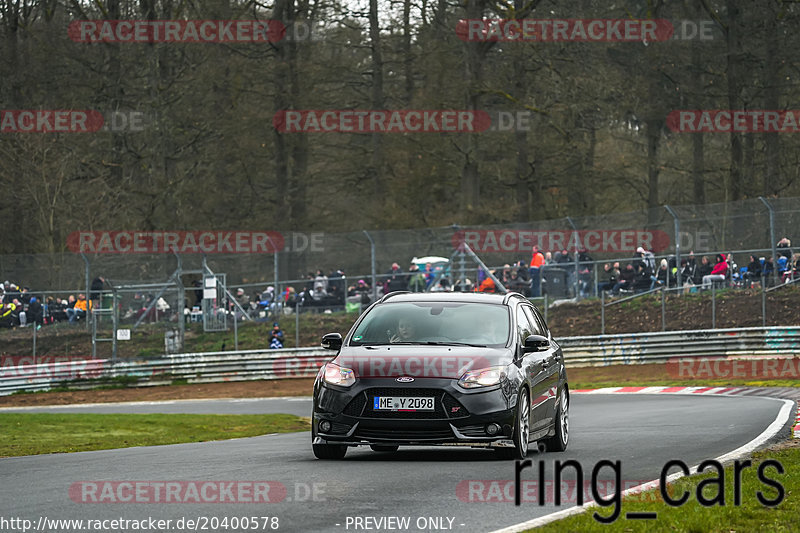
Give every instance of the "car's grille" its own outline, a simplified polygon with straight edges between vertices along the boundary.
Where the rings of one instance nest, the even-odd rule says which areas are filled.
[[[430,440],[443,440],[452,439],[454,436],[450,429],[437,429],[433,428],[429,429],[376,429],[358,428],[354,436],[357,438],[390,440],[397,441],[404,441],[408,442]]]

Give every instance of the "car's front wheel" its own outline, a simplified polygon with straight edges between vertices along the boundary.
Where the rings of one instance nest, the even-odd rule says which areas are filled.
[[[522,389],[519,394],[513,436],[514,448],[498,448],[497,450],[504,459],[525,459],[528,453],[530,429],[530,403],[528,393],[526,389]]]
[[[555,419],[555,435],[544,440],[547,451],[553,451],[558,452],[566,450],[569,438],[569,395],[567,389],[565,388],[561,390],[561,395]]]
[[[345,457],[347,450],[347,446],[343,445],[316,444],[312,444],[314,454],[318,459],[333,460],[341,459]]]

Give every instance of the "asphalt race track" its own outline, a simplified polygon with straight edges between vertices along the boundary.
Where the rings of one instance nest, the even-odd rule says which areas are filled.
[[[177,520],[200,520],[198,530],[226,530],[209,518],[228,519],[228,530],[246,530],[241,521],[232,529],[234,517],[278,517],[278,531],[491,531],[532,519],[574,505],[575,488],[561,493],[574,502],[556,508],[551,502],[525,501],[518,508],[513,501],[514,462],[497,460],[492,451],[449,447],[408,448],[389,454],[351,448],[344,461],[319,461],[312,456],[309,433],[294,433],[215,442],[0,459],[0,517],[16,517],[38,523],[38,519],[172,519],[171,531],[191,530],[174,527]],[[554,460],[574,459],[581,464],[588,487],[592,468],[603,459],[622,461],[622,482],[629,486],[658,478],[665,461],[679,458],[690,466],[727,453],[757,438],[776,418],[784,403],[763,397],[722,397],[667,395],[575,395],[572,399],[570,418],[571,440],[567,453],[530,454],[535,466],[544,460],[546,479],[552,480]],[[268,503],[197,503],[182,492],[177,503],[148,503],[108,503],[109,499],[133,494],[120,491],[123,486],[99,483],[98,487],[114,487],[101,503],[83,503],[93,495],[103,498],[99,491],[87,496],[85,482],[195,481],[194,487],[210,481],[272,481]],[[115,412],[290,413],[309,415],[311,399],[278,399],[185,401],[154,404],[90,406],[69,411]],[[396,522],[355,521],[355,517],[380,519],[409,517],[409,527],[398,527]],[[275,522],[259,520],[249,525],[251,531],[270,531]],[[522,480],[538,480],[537,469],[523,470]],[[601,479],[611,479],[612,469],[601,470]],[[574,470],[566,469],[565,479],[575,481]],[[233,496],[246,501],[252,493]]]

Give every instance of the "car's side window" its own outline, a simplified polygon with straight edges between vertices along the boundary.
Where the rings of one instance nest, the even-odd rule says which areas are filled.
[[[519,306],[516,313],[517,331],[520,345],[524,344],[525,339],[531,334],[532,330],[531,325],[528,318],[523,310],[523,306]]]
[[[542,326],[540,321],[538,321],[534,311],[532,307],[522,306],[522,309],[524,309],[525,314],[531,326],[532,334],[547,336],[546,331]]]

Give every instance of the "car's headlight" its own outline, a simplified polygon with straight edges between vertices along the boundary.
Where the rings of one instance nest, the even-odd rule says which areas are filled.
[[[352,369],[341,367],[333,363],[329,363],[324,366],[323,375],[324,382],[344,387],[352,386],[355,382],[355,377]]]
[[[506,378],[505,367],[501,366],[497,366],[466,372],[459,380],[459,385],[464,388],[474,388],[491,386],[496,385]]]

